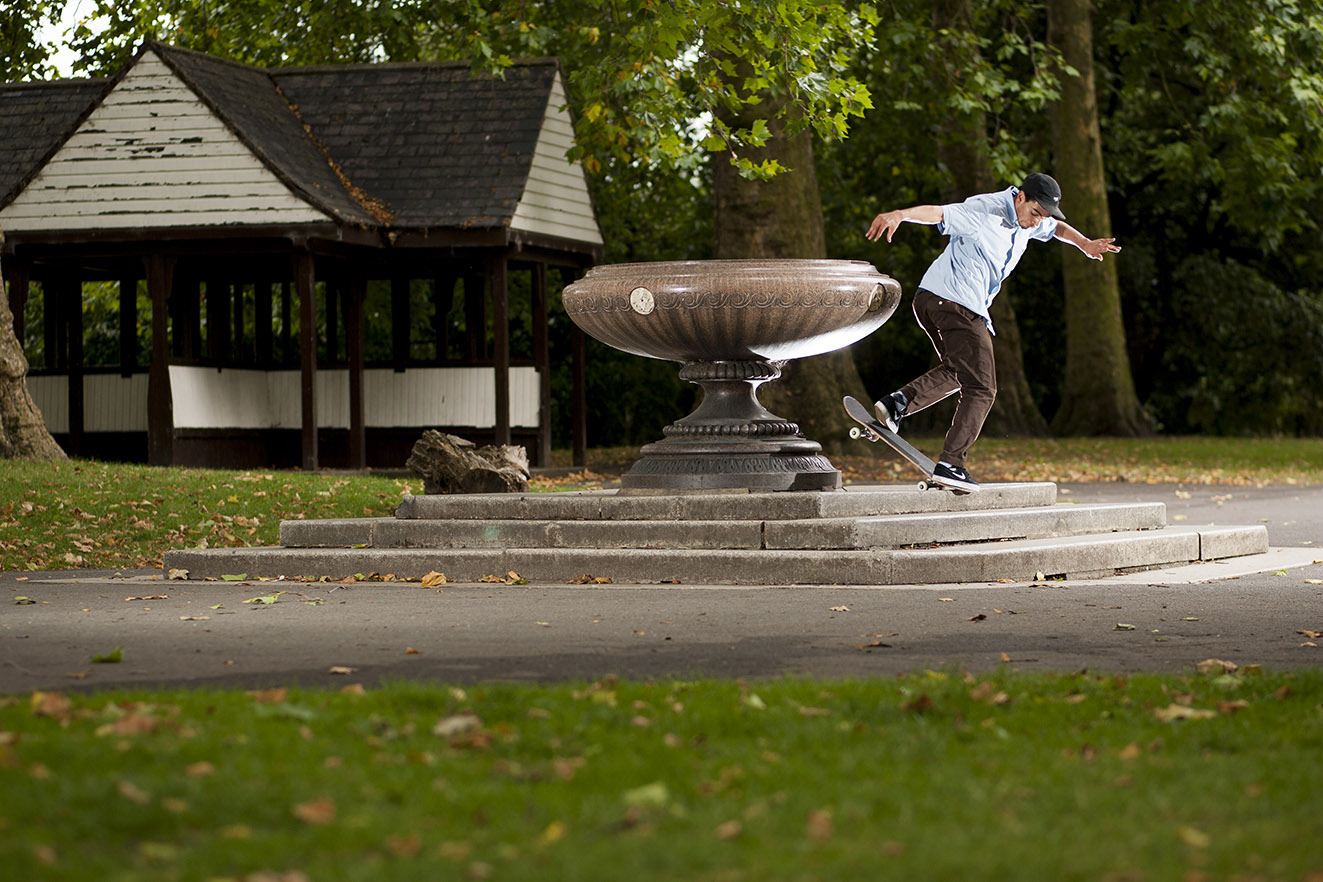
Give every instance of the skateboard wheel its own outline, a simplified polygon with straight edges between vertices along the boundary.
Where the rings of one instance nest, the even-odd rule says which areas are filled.
[[[918,481],[917,488],[921,491],[926,491],[931,487],[927,481]]]
[[[849,438],[858,440],[862,435],[861,430],[857,427],[853,427],[849,429]]]

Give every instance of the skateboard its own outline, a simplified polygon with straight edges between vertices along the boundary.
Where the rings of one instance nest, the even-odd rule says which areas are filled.
[[[883,441],[917,469],[926,477],[917,484],[919,490],[935,489],[948,491],[958,496],[968,495],[968,491],[946,487],[931,480],[935,465],[933,461],[878,421],[871,410],[851,396],[845,396],[843,402],[846,414],[860,425],[849,429],[849,434],[852,439],[863,438],[871,442]]]

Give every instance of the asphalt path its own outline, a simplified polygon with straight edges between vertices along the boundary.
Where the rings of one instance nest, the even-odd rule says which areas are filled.
[[[416,583],[172,582],[153,570],[0,573],[0,695],[39,689],[87,690],[162,685],[250,688],[295,684],[328,687],[405,680],[463,683],[491,680],[553,682],[616,675],[633,678],[711,676],[755,678],[780,676],[869,677],[932,668],[1188,672],[1208,657],[1283,669],[1323,665],[1323,604],[1323,487],[1263,487],[1061,484],[1060,499],[1084,502],[1162,501],[1172,525],[1266,523],[1273,552],[1254,558],[1088,581],[861,587],[506,584],[462,583],[426,588]],[[120,662],[93,662],[119,648]]]

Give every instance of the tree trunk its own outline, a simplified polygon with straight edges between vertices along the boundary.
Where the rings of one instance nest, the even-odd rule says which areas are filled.
[[[3,279],[3,272],[0,268],[0,459],[64,459],[66,455],[46,429],[42,415],[29,394],[26,384],[28,363],[14,331],[14,321]],[[4,237],[0,233],[0,244]]]
[[[811,133],[806,131],[787,137],[782,120],[768,119],[773,136],[765,148],[748,151],[746,155],[756,162],[772,157],[790,170],[766,181],[747,180],[723,157],[717,157],[714,184],[715,222],[714,256],[719,259],[762,258],[826,258],[824,221],[814,165]],[[799,424],[805,436],[820,443],[827,452],[843,451],[851,422],[845,415],[840,400],[846,393],[867,401],[867,393],[848,348],[831,353],[785,363],[780,379],[762,386],[758,396],[762,404],[774,413]],[[748,122],[731,117],[725,120],[733,128],[776,113],[776,105],[769,101],[750,109]]]
[[[1046,436],[1049,432],[1047,424],[1033,399],[1024,365],[1020,333],[1009,290],[1004,286],[991,305],[991,316],[997,333],[994,339],[994,354],[997,383],[997,400],[984,425],[983,434],[998,436]],[[944,203],[959,201],[974,193],[990,192],[996,186],[989,160],[986,113],[978,110],[967,113],[946,115],[939,128],[939,159],[950,173],[953,187],[942,195]],[[933,31],[947,29],[973,30],[972,0],[932,0]],[[957,71],[947,68],[947,78],[954,81]]]
[[[1067,248],[1063,257],[1066,322],[1066,365],[1061,407],[1051,425],[1061,435],[1144,435],[1153,432],[1152,423],[1138,401],[1127,353],[1114,258],[1094,262]],[[1061,51],[1065,63],[1079,71],[1079,77],[1062,76],[1062,95],[1053,109],[1052,123],[1057,175],[1063,191],[1062,205],[1071,225],[1089,237],[1109,237],[1111,227],[1107,200],[1095,88],[1090,0],[1049,0],[1047,5],[1049,42]]]

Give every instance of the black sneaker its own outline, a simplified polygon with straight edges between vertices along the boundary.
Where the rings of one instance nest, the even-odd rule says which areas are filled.
[[[939,462],[936,466],[930,480],[944,487],[965,492],[977,492],[980,488],[978,482],[968,475],[965,469],[951,465],[945,462]]]
[[[874,411],[878,420],[891,431],[898,434],[900,421],[903,417],[908,405],[908,400],[902,392],[898,391],[874,403]]]

